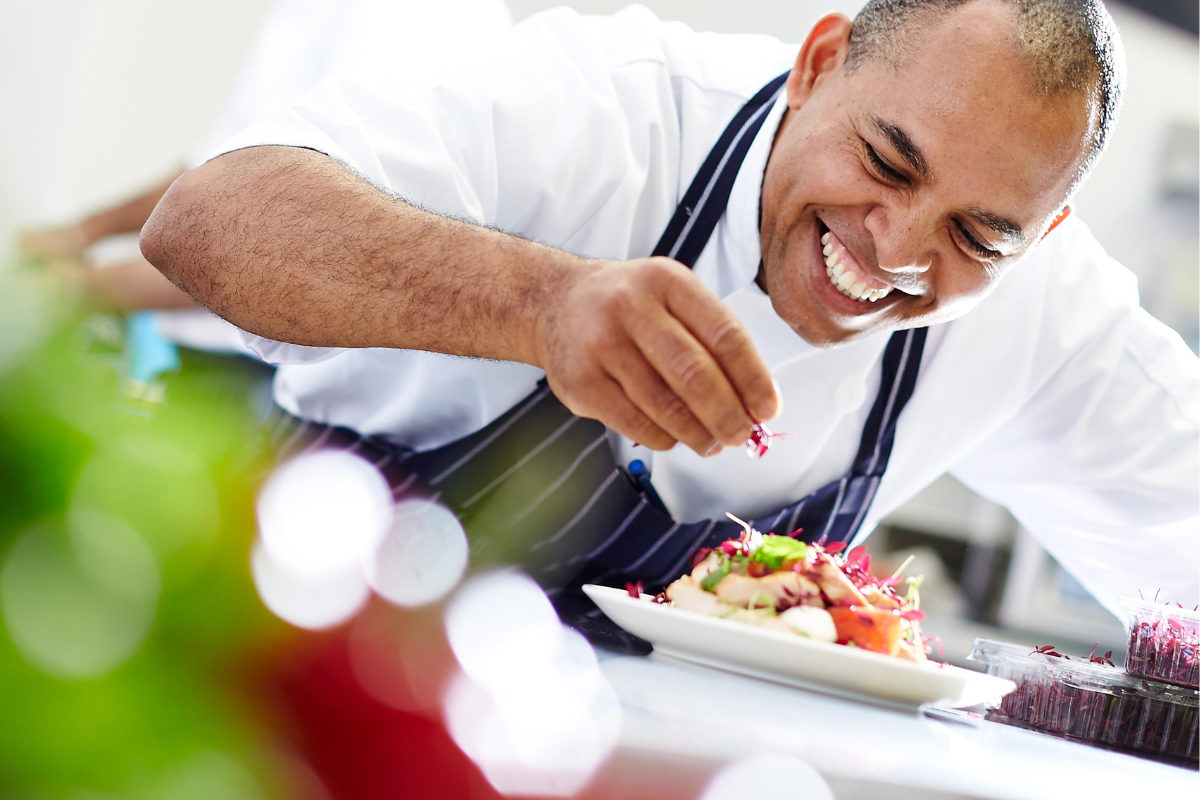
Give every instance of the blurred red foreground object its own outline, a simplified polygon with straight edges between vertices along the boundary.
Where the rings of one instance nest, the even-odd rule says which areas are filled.
[[[315,771],[334,800],[384,800],[434,798],[449,800],[489,800],[499,797],[468,758],[457,747],[439,722],[389,707],[369,695],[361,686],[352,667],[346,629],[324,634],[306,636],[286,653],[279,653],[262,678],[260,693],[281,717],[285,730],[281,731]]]
[[[363,688],[361,663],[355,660],[356,633],[384,652],[403,644],[420,645],[421,661],[436,671],[448,654],[412,629],[394,631],[392,639],[378,627],[362,626],[363,618],[339,630],[321,634],[298,634],[291,644],[276,650],[259,662],[248,685],[254,703],[275,717],[277,732],[318,776],[328,794],[315,792],[288,800],[499,800],[503,796],[494,790],[474,764],[456,746],[440,722],[420,714],[397,710]],[[696,800],[720,764],[704,759],[618,749],[575,800]],[[393,700],[407,704],[414,702],[398,673],[389,677],[384,668],[367,679],[376,693],[388,684],[397,692]],[[421,698],[427,706],[433,698]]]

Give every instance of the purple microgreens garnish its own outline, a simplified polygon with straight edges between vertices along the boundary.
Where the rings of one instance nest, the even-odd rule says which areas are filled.
[[[773,433],[762,423],[754,423],[750,437],[745,444],[748,456],[752,458],[761,458],[767,453],[773,439],[780,438],[788,438],[799,440],[799,436],[789,433]]]
[[[927,654],[929,654],[933,651],[930,645],[931,642],[936,643],[939,651],[939,658],[945,660],[944,647],[940,637],[935,636],[933,637],[922,637],[922,643]]]
[[[1069,656],[1064,655],[1056,650],[1054,645],[1039,646],[1028,655],[1038,654],[1060,658],[1063,658],[1069,660]]]
[[[1115,667],[1115,663],[1111,660],[1112,650],[1108,651],[1102,656],[1097,656],[1095,652],[1098,647],[1098,643],[1093,645],[1093,647],[1088,657],[1089,662]]]
[[[1149,610],[1135,613],[1130,621],[1125,671],[1131,674],[1194,688],[1200,685],[1200,622],[1169,612],[1173,604],[1186,615],[1188,611],[1179,604],[1162,603],[1163,611]],[[1150,602],[1157,603],[1161,588]]]
[[[870,558],[865,545],[859,545],[848,552],[846,558],[847,565],[858,567],[864,571],[869,570]]]
[[[640,598],[644,592],[644,583],[640,580],[635,583],[629,582],[625,582],[625,588],[629,596],[635,599],[640,599]]]

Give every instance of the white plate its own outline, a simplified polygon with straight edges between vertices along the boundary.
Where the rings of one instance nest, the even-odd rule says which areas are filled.
[[[1016,687],[1013,682],[984,674],[933,662],[920,664],[859,649],[815,640],[688,611],[631,597],[625,590],[586,584],[583,589],[608,617],[627,631],[650,642],[657,653],[717,668],[839,695],[913,708],[927,703],[959,708],[980,704],[1007,694]]]

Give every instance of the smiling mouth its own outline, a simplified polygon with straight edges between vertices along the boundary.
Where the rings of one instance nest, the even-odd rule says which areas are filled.
[[[869,276],[854,257],[833,232],[821,224],[823,231],[820,241],[826,269],[826,273],[831,284],[837,291],[849,298],[860,302],[873,304],[882,300],[892,293],[894,288]]]

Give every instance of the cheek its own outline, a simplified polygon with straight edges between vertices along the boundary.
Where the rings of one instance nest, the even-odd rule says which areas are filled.
[[[1002,273],[1001,269],[989,270],[978,264],[957,262],[949,264],[944,263],[939,266],[936,282],[936,290],[937,306],[935,314],[939,322],[957,318],[971,310],[990,294],[998,283]]]

